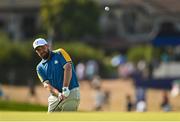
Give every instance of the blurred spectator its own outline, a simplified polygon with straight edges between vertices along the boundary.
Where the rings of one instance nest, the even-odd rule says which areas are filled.
[[[168,53],[164,52],[161,56],[162,63],[163,62],[168,63],[170,61],[170,57],[169,57]]]
[[[142,87],[136,87],[136,102],[138,103],[140,101],[146,101],[146,88]]]
[[[147,67],[148,69],[148,79],[153,79],[154,75],[153,77],[153,73],[154,69],[158,67],[159,65],[159,61],[155,58],[153,58],[152,61],[149,62]]]
[[[150,63],[148,63],[147,67],[146,71],[147,69],[147,80],[151,80],[153,77],[153,65],[151,61]]]
[[[146,61],[144,60],[140,60],[137,64],[137,71],[134,72],[139,72],[140,74],[139,73],[140,77],[138,79],[142,81],[144,81],[149,80],[150,72],[149,67]]]
[[[94,90],[95,88],[95,110],[102,110],[103,107],[107,107],[108,110],[109,108],[109,103],[110,93],[109,91],[105,91],[101,89],[101,80],[100,76],[96,75],[95,75],[92,81],[91,85]]]
[[[169,61],[174,61],[175,59],[174,55],[175,57],[174,49],[170,47],[166,48],[166,52],[165,50],[164,52],[161,56],[161,58],[162,62],[167,63],[171,62]]]
[[[171,96],[174,97],[178,96],[180,93],[180,79],[173,81],[172,87],[171,90]]]
[[[133,64],[131,62],[127,62],[127,63],[122,64],[118,66],[118,75],[123,78],[129,78],[127,77],[131,76],[135,69]]]
[[[28,82],[29,92],[31,97],[32,95],[32,97],[35,96],[36,96],[35,84],[34,81],[29,79]]]
[[[102,90],[101,87],[98,87],[94,90],[96,90],[95,93],[95,110],[97,111],[102,110],[102,108],[105,102],[105,94]]]
[[[0,97],[1,99],[4,95],[3,91],[1,87],[1,83],[0,86]]]
[[[76,73],[79,81],[84,80],[85,74],[85,64],[81,62],[77,64],[76,69]]]
[[[94,60],[89,60],[86,65],[86,69],[85,72],[87,80],[91,81],[94,76],[98,74],[99,67],[97,62]]]
[[[130,112],[131,111],[133,110],[134,105],[131,99],[131,97],[132,96],[128,95],[126,97],[126,104],[127,102],[126,106],[126,110]]]
[[[143,100],[139,101],[138,101],[136,105],[136,111],[139,112],[145,112],[147,110],[147,106],[145,101]]]
[[[162,110],[166,112],[171,111],[171,105],[170,105],[168,96],[167,92],[163,92],[163,96],[161,106]]]
[[[34,81],[30,79],[28,81],[29,93],[28,97],[27,95],[29,102],[35,103],[33,102],[38,103],[39,102],[38,95],[37,97],[36,90],[36,86]]]
[[[125,56],[119,55],[114,56],[111,60],[111,63],[113,67],[116,67],[127,62],[125,61],[127,60]]]
[[[95,75],[92,80],[91,84],[92,88],[96,89],[100,87],[101,87],[101,81],[100,76],[96,75]]]
[[[104,105],[106,106],[109,111],[110,108],[110,94],[111,96],[110,91],[106,91],[104,92],[105,94]]]
[[[3,91],[1,84],[0,85],[0,99],[10,100],[9,99],[9,98]]]
[[[137,66],[138,70],[143,71],[146,67],[147,64],[146,63],[144,60],[140,60],[137,64]]]
[[[146,88],[142,87],[136,87],[136,111],[139,112],[145,112],[147,107],[146,102]]]
[[[109,104],[110,106],[110,100],[109,102],[110,98],[110,92],[108,91],[104,91],[100,88],[102,87],[97,87],[95,90],[95,105],[94,110],[99,111],[104,109],[108,109],[109,111],[110,107]]]

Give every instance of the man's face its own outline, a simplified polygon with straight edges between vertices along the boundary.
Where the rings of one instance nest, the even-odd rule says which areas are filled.
[[[49,56],[49,50],[48,45],[43,45],[45,46],[40,46],[35,49],[36,53],[43,59],[47,59]]]

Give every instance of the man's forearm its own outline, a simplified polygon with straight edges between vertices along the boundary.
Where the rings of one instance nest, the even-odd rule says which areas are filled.
[[[71,79],[72,77],[72,68],[71,63],[67,63],[64,68],[64,76],[63,87],[68,87]]]
[[[44,84],[44,86],[49,92],[55,96],[58,96],[59,95],[59,91],[49,84],[45,83],[47,84]]]

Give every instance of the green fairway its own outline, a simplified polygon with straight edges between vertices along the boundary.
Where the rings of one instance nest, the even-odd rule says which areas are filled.
[[[38,112],[7,112],[9,111],[3,112],[1,110],[0,115],[0,121],[41,121],[180,121],[180,113],[148,113],[150,112],[144,113],[130,113],[112,112],[74,112],[54,113]]]

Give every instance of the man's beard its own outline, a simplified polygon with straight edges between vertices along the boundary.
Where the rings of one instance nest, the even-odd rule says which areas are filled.
[[[50,55],[50,51],[48,49],[48,52],[42,57],[44,60],[48,59]]]

